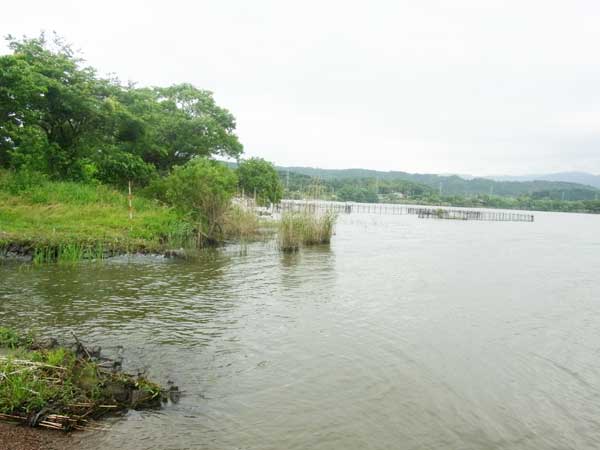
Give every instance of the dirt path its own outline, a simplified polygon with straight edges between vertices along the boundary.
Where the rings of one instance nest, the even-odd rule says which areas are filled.
[[[71,440],[69,435],[59,432],[37,429],[0,422],[0,450],[62,450],[65,448],[72,448],[69,444]]]

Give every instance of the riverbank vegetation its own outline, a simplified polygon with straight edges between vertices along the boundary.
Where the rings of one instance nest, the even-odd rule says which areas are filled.
[[[132,215],[130,219],[127,196],[111,187],[99,184],[88,184],[69,181],[51,181],[38,174],[34,177],[22,172],[0,172],[0,247],[3,251],[32,256],[36,261],[80,259],[86,256],[100,258],[113,254],[131,252],[158,252],[167,247],[181,247],[193,237],[193,228],[179,216],[175,210],[154,200],[136,196],[132,200]]]
[[[142,377],[129,375],[107,366],[110,361],[101,359],[97,353],[93,355],[77,339],[72,348],[57,345],[54,340],[37,341],[30,336],[23,336],[10,329],[0,327],[0,419],[41,427],[60,430],[86,429],[94,419],[128,409],[137,409],[159,407],[163,398],[160,386]]]
[[[303,246],[309,246],[330,243],[334,230],[336,215],[331,212],[325,212],[321,214],[305,210],[307,211],[292,211],[283,213],[280,221],[278,225],[279,247],[283,252],[293,252],[298,250]]]
[[[0,58],[0,251],[30,255],[37,261],[70,261],[129,252],[160,253],[173,248],[210,245],[238,238],[248,239],[261,228],[258,219],[231,202],[236,193],[247,191],[261,205],[281,199],[282,187],[273,164],[258,158],[240,161],[243,148],[235,133],[236,123],[232,114],[215,103],[212,93],[187,84],[160,87],[138,88],[133,83],[123,84],[117,78],[101,78],[95,69],[85,65],[68,44],[55,35],[51,40],[43,34],[37,38],[7,39],[11,53]],[[236,159],[240,164],[236,170],[214,159]]]
[[[112,255],[131,253],[162,253],[174,249],[189,249],[230,241],[249,241],[259,238],[273,227],[258,216],[253,209],[231,202],[231,197],[235,191],[235,175],[229,168],[214,166],[215,162],[200,161],[171,177],[165,178],[160,187],[153,186],[151,192],[132,196],[130,210],[128,195],[106,185],[81,183],[69,181],[51,181],[43,177],[30,177],[26,174],[0,170],[0,253],[28,256],[36,263],[53,262],[70,263],[85,259],[99,260]],[[221,170],[225,172],[223,184],[219,182]],[[213,173],[214,177],[204,173],[204,168]],[[158,199],[167,197],[164,201]]]

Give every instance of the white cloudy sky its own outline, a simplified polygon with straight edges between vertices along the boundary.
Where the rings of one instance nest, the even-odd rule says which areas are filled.
[[[0,34],[37,35],[41,29],[56,31],[82,50],[90,65],[143,85],[164,85],[186,81],[214,92],[218,103],[232,111],[237,118],[239,135],[249,156],[261,156],[282,165],[305,165],[332,168],[358,167],[406,171],[484,174],[516,174],[571,170],[600,171],[600,2],[592,0],[399,0],[343,1],[227,0],[115,1],[21,0],[1,5]]]

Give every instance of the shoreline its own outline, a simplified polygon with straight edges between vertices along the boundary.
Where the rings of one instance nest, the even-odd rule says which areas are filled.
[[[155,255],[167,257],[175,257],[180,255],[180,249],[172,249],[168,247],[159,247],[142,242],[136,242],[129,245],[123,245],[107,242],[101,239],[95,240],[93,238],[83,241],[77,239],[54,242],[48,239],[3,239],[0,235],[0,260],[11,260],[27,262],[35,262],[36,258],[41,260],[36,262],[56,262],[62,258],[75,261],[84,260],[100,260],[113,257],[127,255]],[[62,256],[68,251],[68,258]]]
[[[54,431],[28,427],[23,425],[0,421],[0,450],[62,450],[71,447],[72,439],[72,435],[65,433],[61,433]]]
[[[38,340],[30,334],[18,334],[11,329],[0,327],[0,372],[6,384],[0,393],[0,443],[12,442],[17,435],[19,444],[11,449],[48,448],[49,432],[64,432],[93,430],[96,421],[109,416],[121,415],[130,410],[159,409],[169,401],[179,401],[179,389],[170,383],[167,389],[141,375],[132,375],[121,370],[122,360],[112,360],[102,356],[100,347],[85,347],[74,333],[74,343],[59,345],[57,339],[49,338]],[[26,391],[37,395],[22,395]]]

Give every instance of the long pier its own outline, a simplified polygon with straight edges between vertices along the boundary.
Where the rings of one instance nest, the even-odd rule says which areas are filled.
[[[451,208],[434,206],[430,207],[410,205],[375,203],[357,203],[311,200],[289,200],[285,199],[276,208],[277,212],[298,211],[304,211],[325,213],[329,212],[347,214],[357,213],[362,214],[401,215],[416,215],[421,218],[456,220],[500,221],[521,222],[534,222],[534,215],[509,211],[482,209]]]

